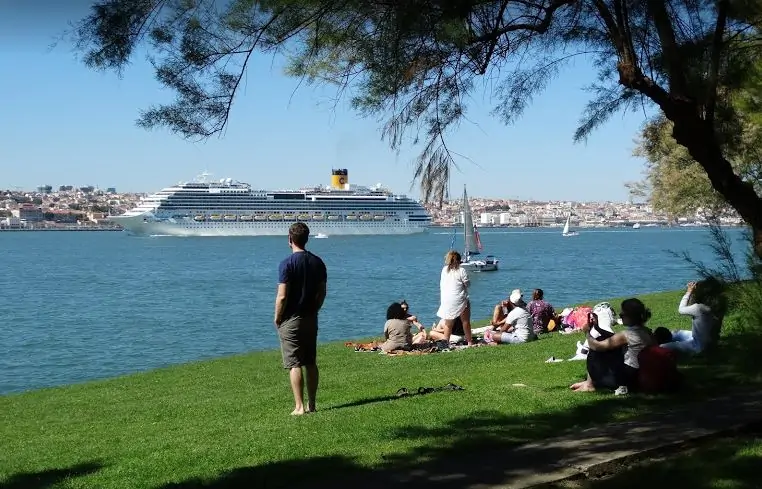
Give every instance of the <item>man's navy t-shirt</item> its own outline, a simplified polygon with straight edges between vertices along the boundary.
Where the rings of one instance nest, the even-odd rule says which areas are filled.
[[[327,281],[327,272],[324,262],[317,256],[308,251],[293,253],[279,264],[279,282],[287,285],[286,305],[283,314],[283,320],[296,316],[307,317],[317,314],[316,298],[320,284]]]

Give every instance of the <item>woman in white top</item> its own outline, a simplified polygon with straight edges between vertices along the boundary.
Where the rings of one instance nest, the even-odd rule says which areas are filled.
[[[702,352],[716,341],[726,308],[721,284],[716,279],[707,279],[698,283],[690,282],[687,286],[687,290],[680,302],[678,309],[679,314],[692,316],[692,330],[676,330],[672,332],[672,341],[661,345],[671,350],[696,354]]]
[[[444,331],[440,337],[434,338],[433,334],[431,339],[441,339],[449,341],[456,318],[461,318],[466,340],[469,345],[473,345],[470,317],[470,304],[468,292],[470,282],[466,270],[461,267],[461,255],[455,250],[448,252],[445,256],[445,265],[442,270],[440,278],[440,306],[436,314],[444,321]]]

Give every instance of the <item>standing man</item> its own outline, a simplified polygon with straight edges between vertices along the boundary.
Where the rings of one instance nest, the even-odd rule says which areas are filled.
[[[274,321],[280,340],[284,368],[290,370],[290,380],[295,402],[295,408],[291,414],[298,415],[315,411],[316,394],[318,386],[318,368],[316,364],[316,347],[318,328],[318,313],[322,306],[326,296],[327,272],[324,262],[317,256],[305,250],[310,231],[307,225],[298,221],[290,226],[288,239],[292,254],[279,264],[279,280],[276,297]],[[306,371],[308,406],[305,411],[303,400],[303,385],[302,366]]]

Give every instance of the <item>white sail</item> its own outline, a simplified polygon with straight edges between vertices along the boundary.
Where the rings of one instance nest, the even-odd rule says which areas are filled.
[[[562,234],[569,234],[570,230],[570,216],[568,216],[564,226]]]
[[[465,246],[464,250],[465,256],[472,255],[478,255],[480,252],[476,239],[471,209],[469,203],[465,185],[464,184],[463,203],[463,212],[464,234],[464,238]]]

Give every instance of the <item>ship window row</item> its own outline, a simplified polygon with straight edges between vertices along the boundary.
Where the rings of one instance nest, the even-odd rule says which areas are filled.
[[[297,205],[322,206],[331,206],[335,207],[348,206],[383,206],[388,207],[392,206],[396,207],[407,206],[419,207],[419,204],[413,201],[402,202],[398,201],[355,201],[333,202],[311,201],[300,201]],[[266,201],[249,199],[245,200],[195,199],[186,199],[171,198],[162,201],[169,203],[182,203],[217,204],[240,205],[244,204],[269,205],[295,205],[295,202]]]
[[[229,213],[229,215],[246,215],[239,211],[238,213],[230,211],[215,210],[210,212],[209,210],[190,210],[181,214],[173,214],[176,215],[180,215],[187,216],[207,213],[223,215],[224,214]],[[277,211],[261,212],[262,211],[251,213],[255,215],[267,215],[275,213],[284,214],[300,215],[305,214],[310,214],[309,212],[301,211]],[[396,216],[400,214],[396,212],[379,212],[360,213],[354,215],[372,214],[375,215]],[[411,213],[405,213],[410,217],[419,217],[428,218],[428,216],[417,216]],[[323,213],[321,215],[343,215],[345,214]],[[181,211],[179,208],[175,211]]]
[[[242,213],[265,214],[277,212],[282,213],[309,214],[344,214],[348,213],[361,214],[367,213],[388,215],[390,216],[402,214],[414,216],[426,216],[414,210],[367,209],[357,210],[346,209],[340,210],[329,210],[325,209],[317,210],[293,209],[250,209],[232,208],[208,207],[168,207],[160,209],[163,211],[183,211],[191,213],[194,212],[220,213]]]
[[[175,196],[167,199],[158,199],[154,201],[177,202],[203,202],[226,203],[232,203],[239,204],[244,203],[271,204],[292,205],[305,203],[311,205],[412,205],[419,204],[415,201],[370,200],[332,201],[312,200],[288,201],[280,201],[248,198],[244,199],[222,199],[218,198],[214,199],[200,198],[179,198]]]
[[[266,211],[272,209],[284,210],[297,209],[302,209],[310,211],[329,210],[353,210],[394,211],[404,211],[408,210],[412,211],[421,212],[422,208],[416,205],[400,206],[369,205],[337,206],[316,206],[270,205],[266,206],[258,205],[245,205],[228,203],[226,204],[204,203],[176,203],[164,203],[159,207],[163,209],[182,208],[210,208],[252,210],[259,210]]]

